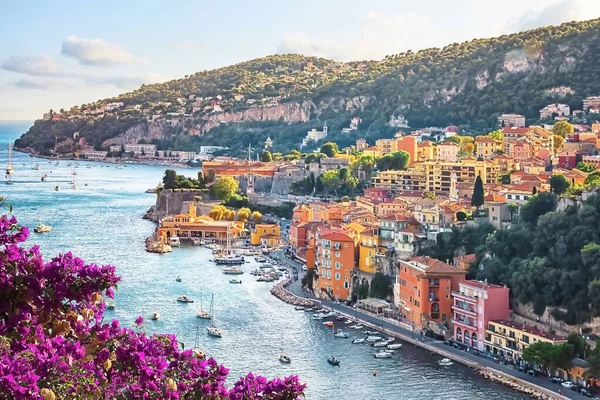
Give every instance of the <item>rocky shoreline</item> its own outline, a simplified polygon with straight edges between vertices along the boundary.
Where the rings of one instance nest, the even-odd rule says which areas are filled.
[[[527,385],[520,383],[514,379],[501,374],[495,373],[486,369],[482,369],[478,371],[479,375],[483,376],[488,379],[495,382],[501,383],[509,387],[514,390],[530,395],[534,398],[548,400],[558,400],[563,399],[566,397],[558,395],[556,396],[551,396],[547,394],[538,391],[532,388]]]
[[[290,280],[285,280],[272,287],[270,293],[279,299],[283,301],[288,304],[296,306],[307,307],[312,307],[316,305],[315,301],[308,299],[304,299],[296,296],[287,291],[286,288],[291,282]]]

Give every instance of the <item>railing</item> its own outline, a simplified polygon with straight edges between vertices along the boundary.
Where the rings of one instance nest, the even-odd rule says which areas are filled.
[[[455,296],[459,296],[474,300],[478,300],[478,297],[472,296],[470,296],[464,293],[457,291],[452,291],[452,295]]]
[[[453,305],[454,308],[458,308],[462,310],[468,311],[473,313],[477,313],[476,309],[473,309],[467,306],[461,305],[457,303]]]
[[[468,320],[455,318],[453,320],[459,323],[473,327],[476,327],[475,323],[469,322]]]

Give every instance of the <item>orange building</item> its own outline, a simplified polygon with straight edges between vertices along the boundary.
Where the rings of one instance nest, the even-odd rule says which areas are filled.
[[[355,260],[355,250],[354,239],[342,232],[338,231],[329,231],[320,235],[318,246],[318,278],[320,291],[327,293],[336,298],[344,300],[350,299],[351,274],[354,268]]]
[[[304,204],[299,204],[294,208],[293,213],[292,224],[297,225],[306,222],[312,221],[312,212],[310,207]]]
[[[429,321],[441,322],[452,318],[452,290],[458,290],[458,283],[465,280],[466,271],[454,267],[444,262],[425,256],[419,256],[406,261],[400,261],[399,269],[394,290],[395,298],[399,299],[399,308],[404,310],[405,315],[410,319],[415,326],[422,327]]]
[[[411,136],[404,136],[397,139],[397,151],[403,151],[407,152],[410,156],[409,165],[416,161],[417,161],[417,141],[415,137]]]

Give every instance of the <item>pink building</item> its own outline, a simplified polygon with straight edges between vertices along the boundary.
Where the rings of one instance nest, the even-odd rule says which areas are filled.
[[[455,341],[477,349],[483,352],[484,348],[485,329],[488,325],[488,321],[497,319],[508,320],[509,314],[509,288],[484,282],[472,280],[459,282],[459,290],[452,293],[454,300],[452,308],[453,312],[454,339]]]

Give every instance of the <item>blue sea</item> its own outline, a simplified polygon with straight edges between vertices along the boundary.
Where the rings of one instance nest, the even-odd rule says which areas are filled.
[[[270,377],[297,374],[308,386],[306,393],[308,399],[486,399],[521,399],[525,397],[502,386],[483,379],[467,368],[456,364],[449,368],[439,367],[426,351],[405,346],[390,359],[373,359],[373,347],[351,344],[349,340],[331,338],[331,331],[305,313],[296,311],[269,294],[272,283],[257,282],[247,273],[241,276],[242,285],[231,285],[217,266],[210,262],[211,251],[202,247],[181,247],[166,255],[151,254],[144,251],[144,239],[153,233],[156,224],[141,218],[155,200],[155,195],[143,192],[161,182],[165,167],[132,165],[117,170],[112,164],[80,161],[78,169],[71,169],[64,160],[58,164],[13,151],[13,185],[1,185],[1,195],[7,196],[20,223],[32,227],[42,222],[53,227],[49,234],[31,234],[28,245],[38,244],[46,258],[69,251],[89,262],[115,265],[122,279],[115,296],[116,309],[105,314],[106,318],[116,318],[124,325],[133,325],[136,317],[142,315],[146,320],[144,327],[147,333],[175,333],[186,346],[193,346],[196,329],[200,326],[200,346],[231,370],[230,381],[251,371]],[[0,122],[0,164],[4,169],[7,163],[9,139],[15,140],[30,127],[28,122]],[[195,312],[202,298],[205,309],[214,293],[215,323],[225,332],[222,339],[207,337],[205,328],[206,321],[197,319]],[[282,365],[277,359],[282,348],[291,356],[292,364]],[[341,359],[341,368],[331,367],[325,360],[332,353]],[[179,304],[175,299],[183,293],[195,299],[195,304]],[[77,173],[78,190],[71,189],[72,170]],[[180,173],[196,177],[197,169],[181,169]],[[149,321],[153,312],[161,313],[161,320]],[[255,268],[247,263],[243,268],[248,272]],[[48,174],[47,182],[40,181],[42,174]],[[175,282],[176,275],[181,275],[183,282]],[[372,375],[373,368],[377,370],[377,376]],[[38,163],[42,170],[34,169]]]

